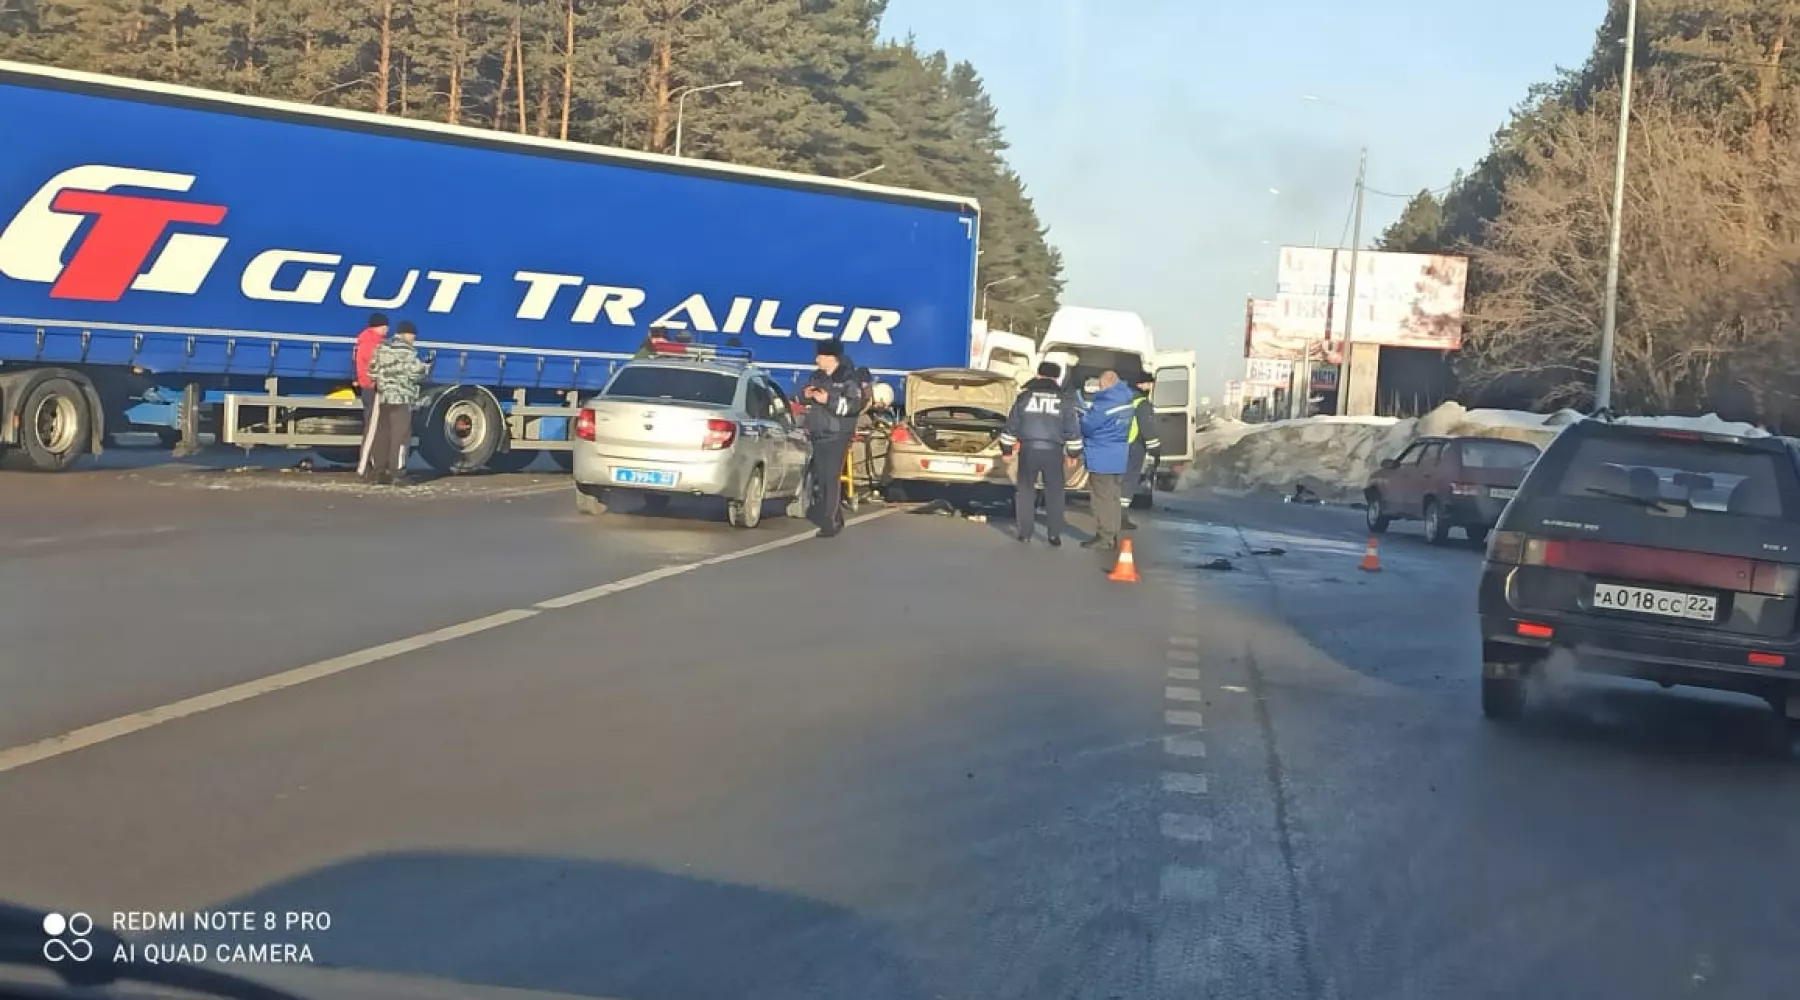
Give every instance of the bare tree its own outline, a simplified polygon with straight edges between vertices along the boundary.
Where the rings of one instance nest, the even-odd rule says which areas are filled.
[[[1624,406],[1665,412],[1700,405],[1728,370],[1742,382],[1749,358],[1785,348],[1800,268],[1800,157],[1780,146],[1761,159],[1741,155],[1741,136],[1714,120],[1685,113],[1660,94],[1640,96],[1634,116],[1623,227],[1619,322],[1615,350],[1615,380]],[[1542,142],[1525,151],[1526,167],[1506,189],[1505,207],[1475,255],[1482,291],[1472,303],[1467,362],[1477,381],[1524,377],[1542,384],[1545,404],[1575,404],[1587,397],[1597,368],[1618,103],[1615,91],[1584,112],[1563,112]]]

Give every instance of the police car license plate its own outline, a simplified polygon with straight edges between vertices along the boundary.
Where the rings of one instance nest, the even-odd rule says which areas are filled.
[[[1710,595],[1693,594],[1610,584],[1595,584],[1592,604],[1595,609],[1623,611],[1660,617],[1709,622],[1717,618],[1717,598]]]
[[[612,473],[613,482],[623,485],[674,487],[678,481],[678,474],[672,471],[631,469],[627,468],[613,468]]]

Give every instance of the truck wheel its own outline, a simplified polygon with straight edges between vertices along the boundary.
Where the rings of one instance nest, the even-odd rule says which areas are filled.
[[[741,499],[728,501],[727,510],[729,523],[734,527],[746,529],[754,529],[761,523],[763,503],[766,498],[763,470],[759,467],[754,469],[745,485]]]
[[[484,468],[498,450],[505,432],[504,417],[492,395],[480,387],[460,386],[445,393],[432,403],[417,431],[420,453],[431,467],[442,474],[457,475],[467,474]]]
[[[87,451],[91,434],[91,415],[81,386],[70,378],[50,378],[37,383],[25,396],[18,413],[18,447],[7,454],[12,463],[34,471],[52,472],[65,470]]]

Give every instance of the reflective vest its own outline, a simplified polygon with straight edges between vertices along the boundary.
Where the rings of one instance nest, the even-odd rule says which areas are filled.
[[[1128,444],[1135,444],[1138,440],[1140,435],[1137,415],[1139,406],[1148,396],[1141,394],[1133,396],[1133,415],[1127,440]]]

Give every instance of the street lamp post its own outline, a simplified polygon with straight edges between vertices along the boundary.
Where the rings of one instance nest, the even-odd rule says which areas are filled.
[[[688,97],[707,92],[743,86],[743,80],[734,80],[714,85],[685,87],[676,91],[678,109],[673,154],[676,158],[682,156],[685,103]]]
[[[1613,382],[1613,361],[1615,346],[1620,259],[1631,102],[1634,66],[1637,0],[1629,0],[1628,8],[1613,193],[1604,299],[1604,309],[1595,396],[1595,413],[1602,414],[1610,413]]]
[[[1018,279],[1019,275],[1012,275],[989,282],[982,287],[979,314],[979,318],[985,321],[987,317],[987,309],[989,298],[989,289]]]

